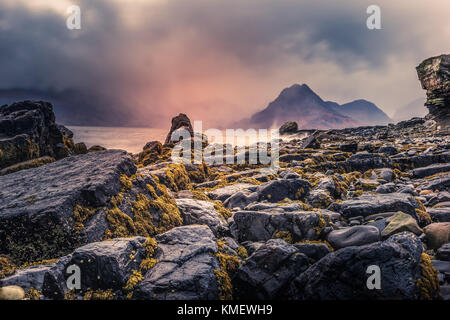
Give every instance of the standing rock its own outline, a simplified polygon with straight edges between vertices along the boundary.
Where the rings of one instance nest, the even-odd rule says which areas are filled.
[[[429,58],[422,62],[417,68],[417,73],[423,89],[427,90],[427,100],[425,104],[428,107],[431,118],[437,122],[438,130],[443,131],[448,131],[450,128],[450,54]]]
[[[295,122],[285,122],[279,129],[280,136],[281,135],[291,134],[298,131],[298,124]]]
[[[173,118],[172,117],[172,122],[171,127],[169,133],[166,138],[164,145],[164,146],[168,146],[172,147],[174,144],[174,142],[172,139],[172,134],[179,129],[186,130],[189,132],[191,138],[194,137],[194,134],[192,126],[190,120],[187,116],[188,115],[184,114],[180,113],[179,115]]]

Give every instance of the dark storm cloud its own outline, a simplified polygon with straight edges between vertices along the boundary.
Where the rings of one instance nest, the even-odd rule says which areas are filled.
[[[48,97],[58,103],[58,117],[68,124],[156,126],[175,113],[184,111],[198,118],[204,117],[211,121],[236,120],[236,111],[249,106],[252,112],[263,107],[284,86],[292,84],[292,75],[282,76],[299,67],[297,79],[303,82],[311,81],[326,88],[335,87],[337,83],[357,98],[366,98],[367,87],[379,80],[379,75],[371,78],[370,74],[387,67],[393,57],[410,55],[408,63],[424,58],[428,47],[418,41],[426,21],[413,26],[408,21],[408,11],[382,0],[383,30],[371,33],[365,26],[367,5],[373,4],[369,1],[255,0],[194,0],[133,2],[121,0],[76,0],[82,10],[82,31],[70,31],[65,28],[66,16],[50,7],[37,9],[30,6],[28,1],[10,2],[0,5],[0,89],[5,92],[11,89],[29,90],[30,97]],[[326,70],[333,66],[351,83],[346,88],[340,79],[331,80]],[[305,65],[317,66],[316,72],[324,76],[312,75]],[[400,100],[393,94],[380,101]],[[249,97],[264,92],[273,87],[272,91],[253,99]],[[331,90],[338,98],[347,99],[350,94],[341,95]],[[362,71],[365,78],[360,81],[355,74]],[[210,104],[217,106],[212,113]]]

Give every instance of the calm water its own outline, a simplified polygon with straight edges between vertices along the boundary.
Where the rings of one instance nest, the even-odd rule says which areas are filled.
[[[170,129],[144,128],[103,127],[66,126],[74,133],[74,142],[84,142],[88,148],[94,145],[100,145],[110,149],[122,149],[132,153],[137,153],[141,152],[143,147],[147,142],[157,140],[163,143]],[[242,136],[231,143],[234,145],[247,145],[259,141],[268,141],[267,137],[260,136],[249,138],[245,136]],[[219,140],[212,136],[208,135],[209,142],[216,142],[220,143],[225,142],[221,139]]]
[[[136,153],[140,152],[145,144],[150,141],[157,140],[163,142],[170,129],[142,128],[131,128],[109,127],[91,127],[71,126],[67,126],[74,134],[74,142],[84,142],[88,148],[94,145],[100,145],[110,149],[122,149],[132,153]]]

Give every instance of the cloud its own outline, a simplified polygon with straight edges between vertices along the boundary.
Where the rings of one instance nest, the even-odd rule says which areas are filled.
[[[14,89],[34,97],[42,96],[54,99],[58,118],[68,124],[143,126],[167,127],[170,117],[180,112],[186,113],[194,120],[204,120],[207,126],[217,126],[246,117],[263,108],[284,88],[296,83],[307,83],[325,99],[342,103],[361,98],[371,100],[391,115],[401,106],[424,94],[415,75],[414,67],[427,57],[450,51],[449,44],[442,40],[450,37],[450,23],[446,17],[450,4],[419,0],[412,5],[407,1],[378,1],[382,10],[382,30],[372,32],[366,28],[366,9],[370,2],[343,0],[338,2],[305,0],[165,0],[143,1],[113,0],[76,0],[82,11],[82,31],[70,31],[65,28],[65,2],[6,0],[0,4],[0,89],[5,92]]]

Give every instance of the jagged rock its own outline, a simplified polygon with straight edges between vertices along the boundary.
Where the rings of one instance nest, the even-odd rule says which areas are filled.
[[[89,289],[96,290],[100,289],[105,290],[111,289],[115,292],[120,292],[126,284],[132,274],[132,270],[138,270],[142,260],[146,258],[146,243],[147,239],[144,237],[135,237],[133,238],[119,238],[107,241],[92,243],[84,246],[77,249],[71,254],[62,258],[45,273],[42,292],[47,298],[62,299],[68,290],[66,280],[71,275],[67,271],[68,267],[74,265],[80,268],[81,295]]]
[[[257,202],[266,201],[275,203],[286,199],[299,200],[305,198],[311,187],[310,183],[302,179],[276,179],[260,185],[252,193],[250,190],[237,192],[225,201],[224,205],[229,208],[233,208],[238,207],[243,208],[253,202]]]
[[[278,237],[283,238],[283,235],[288,238],[290,237],[294,242],[305,240],[315,240],[319,239],[323,231],[329,224],[329,216],[309,212],[275,213],[277,212],[270,213],[259,211],[237,211],[234,216],[234,222],[230,229],[233,235],[239,242],[246,241],[266,241],[272,238]]]
[[[426,177],[431,176],[438,173],[450,171],[450,163],[445,163],[443,164],[435,164],[425,167],[419,168],[412,170],[413,176],[416,178],[422,178]]]
[[[332,231],[327,235],[327,240],[333,248],[338,249],[350,246],[359,246],[379,241],[380,239],[380,233],[377,227],[371,226],[360,225]]]
[[[36,168],[45,164],[55,162],[55,159],[51,157],[45,156],[46,157],[35,158],[35,159],[17,163],[13,165],[0,170],[0,175],[4,175],[31,168]]]
[[[71,157],[37,168],[21,171],[0,177],[0,184],[2,188],[0,192],[0,253],[10,254],[18,262],[31,261],[54,258],[68,253],[76,247],[86,242],[86,230],[75,231],[74,227],[79,217],[74,217],[74,210],[76,206],[96,208],[105,206],[110,198],[118,193],[123,185],[120,180],[121,174],[130,175],[136,172],[136,168],[131,159],[125,151],[115,150],[108,151]]]
[[[427,90],[427,100],[425,104],[428,107],[431,118],[437,122],[438,130],[445,131],[449,129],[450,125],[450,54],[425,59],[417,68],[417,73],[423,89]]]
[[[413,197],[408,194],[400,193],[388,193],[390,194],[385,194],[363,195],[357,198],[350,200],[346,200],[338,203],[334,203],[330,206],[331,210],[339,212],[346,218],[361,216],[366,216],[378,213],[401,211],[410,214],[415,217],[415,209],[420,208],[417,202]]]
[[[49,102],[35,101],[24,101],[0,107],[0,169],[13,165],[17,163],[30,160],[41,157],[48,156],[57,159],[61,159],[73,153],[73,133],[65,127],[56,124],[52,106]]]
[[[169,133],[166,138],[164,145],[165,146],[171,146],[171,148],[174,144],[174,142],[172,139],[172,134],[176,131],[182,129],[182,130],[186,130],[190,133],[190,137],[194,137],[194,134],[192,126],[190,120],[187,116],[188,115],[180,113],[179,115],[173,118],[172,117],[171,127]],[[179,143],[179,140],[175,141]]]
[[[450,242],[450,221],[445,223],[433,223],[429,225],[424,228],[425,238],[427,242],[427,246],[430,248],[436,249],[440,248],[444,244]]]
[[[298,131],[298,124],[295,122],[285,122],[279,129],[280,136],[281,135],[291,134]]]
[[[159,262],[146,273],[143,280],[139,283],[134,292],[134,298],[138,299],[163,300],[177,300],[218,299],[219,291],[217,278],[214,271],[220,269],[218,260],[215,254],[219,251],[213,234],[207,226],[192,225],[190,226],[178,227],[156,237],[158,244],[158,248],[155,259]]]
[[[226,223],[223,217],[217,212],[215,208],[215,204],[211,202],[191,199],[177,199],[176,202],[180,211],[183,222],[184,225],[197,224],[204,224],[208,226],[213,232],[217,236],[225,234],[228,228]]]
[[[447,243],[443,245],[437,250],[436,256],[439,260],[450,261],[450,243]]]
[[[291,285],[289,294],[292,299],[325,300],[356,299],[360,300],[373,299],[392,299],[397,300],[404,299],[408,300],[417,299],[421,296],[421,290],[425,289],[420,287],[417,282],[421,277],[421,255],[423,250],[421,241],[414,234],[406,233],[397,234],[382,242],[378,242],[363,246],[355,246],[344,248],[329,254],[313,265],[294,280]],[[373,265],[379,266],[381,273],[381,290],[369,290],[366,283],[368,279],[367,268]],[[437,298],[439,293],[436,288],[429,287],[429,298]],[[425,280],[434,283],[438,280],[434,278]]]
[[[384,229],[381,234],[383,238],[387,238],[394,234],[402,232],[407,231],[411,232],[419,236],[423,233],[418,224],[416,220],[408,214],[401,212],[397,212],[396,214],[386,219],[387,225]]]
[[[303,254],[299,253],[296,247],[291,245],[280,239],[275,239],[268,241],[256,250],[245,262],[239,269],[232,280],[234,297],[241,300],[253,299],[264,300],[279,298],[285,294],[283,290],[290,282],[294,277],[308,268],[308,258]]]
[[[303,140],[300,148],[303,149],[311,148],[312,149],[316,149],[320,148],[320,144],[318,141],[316,136],[318,135],[317,131],[316,131]]]

